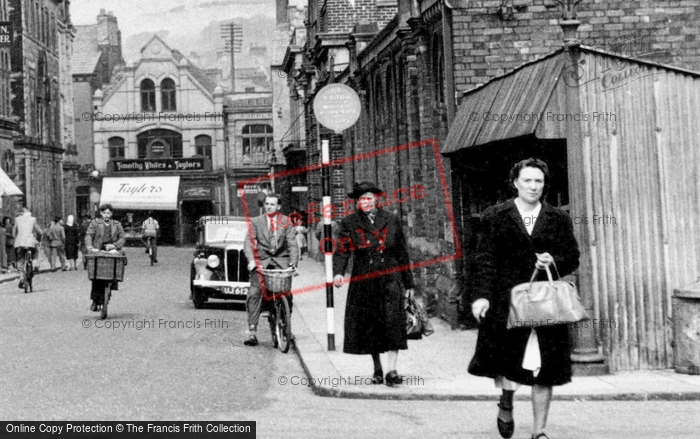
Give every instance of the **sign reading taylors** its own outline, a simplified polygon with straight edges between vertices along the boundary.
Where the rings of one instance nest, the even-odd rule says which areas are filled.
[[[134,172],[177,171],[200,171],[204,170],[204,158],[188,158],[186,159],[156,159],[134,160],[117,160],[113,162],[114,172]]]
[[[173,177],[141,177],[119,178],[104,178],[102,185],[101,204],[110,204],[116,209],[153,210],[177,210],[178,193],[180,176]]]

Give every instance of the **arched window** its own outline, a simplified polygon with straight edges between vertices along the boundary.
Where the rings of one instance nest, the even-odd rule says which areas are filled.
[[[260,124],[261,125],[247,125],[243,127],[242,134],[243,156],[255,163],[265,163],[272,153],[273,147],[273,126]]]
[[[156,112],[155,93],[155,86],[152,80],[148,79],[142,80],[140,85],[141,91],[141,102],[142,112]]]
[[[200,135],[195,137],[196,154],[199,155],[212,159],[212,146],[211,137],[207,135]]]
[[[109,151],[109,155],[110,159],[120,159],[125,157],[125,152],[124,139],[120,137],[112,137],[108,139]]]
[[[173,80],[169,78],[165,78],[161,83],[161,103],[162,111],[176,111],[176,89],[175,84]]]

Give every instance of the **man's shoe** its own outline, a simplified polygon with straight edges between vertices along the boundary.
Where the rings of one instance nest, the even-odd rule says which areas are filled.
[[[20,289],[24,289],[24,285],[23,281],[20,280],[19,283],[18,288]]]
[[[244,341],[244,345],[249,346],[255,346],[259,343],[255,334],[250,334],[246,340]]]
[[[91,312],[92,311],[96,311],[98,310],[98,306],[96,302],[94,301],[93,301],[90,307]]]
[[[156,259],[154,259],[154,263],[158,263],[158,260]]]
[[[62,271],[68,271],[68,267],[64,266],[62,269]]]

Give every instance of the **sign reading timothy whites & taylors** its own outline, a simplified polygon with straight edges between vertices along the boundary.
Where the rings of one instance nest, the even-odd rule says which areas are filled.
[[[202,171],[205,169],[204,164],[204,158],[188,158],[184,159],[154,159],[132,160],[117,160],[113,161],[113,169],[115,173],[120,172],[146,172],[169,171]]]
[[[177,204],[180,176],[174,177],[142,177],[104,178],[102,185],[101,204],[111,204],[116,209],[151,210],[177,210]]]

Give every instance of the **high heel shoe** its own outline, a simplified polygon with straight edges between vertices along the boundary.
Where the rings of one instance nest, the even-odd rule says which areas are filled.
[[[504,421],[499,417],[497,415],[497,424],[498,430],[500,434],[503,438],[508,439],[512,437],[514,432],[514,420],[508,421]],[[509,406],[500,403],[496,405],[500,408],[499,409],[505,412],[511,413],[512,417],[513,408],[512,404]]]
[[[403,381],[403,378],[399,375],[397,374],[396,370],[394,370],[387,373],[385,378],[385,382],[387,386],[391,387],[395,385],[401,385]]]
[[[380,368],[380,370],[375,370],[373,376],[372,381],[371,381],[373,385],[379,385],[383,383],[384,382],[383,373],[383,372]]]
[[[532,434],[532,439],[549,439],[547,435],[543,432],[541,434],[540,432],[537,436],[533,435]]]

